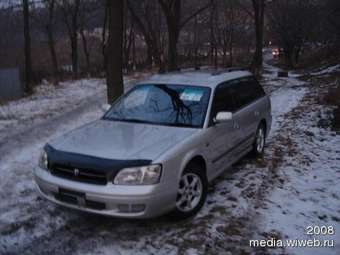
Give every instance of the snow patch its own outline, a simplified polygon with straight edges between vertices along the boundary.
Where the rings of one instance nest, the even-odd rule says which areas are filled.
[[[340,64],[336,64],[338,65],[335,65],[323,68],[319,71],[315,72],[310,73],[313,75],[323,75],[332,73],[338,71],[340,71]]]

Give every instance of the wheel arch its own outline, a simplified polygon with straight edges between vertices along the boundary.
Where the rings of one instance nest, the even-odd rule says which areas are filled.
[[[266,137],[267,135],[267,129],[268,131],[267,127],[267,123],[266,119],[261,119],[261,121],[260,121],[258,126],[263,125],[264,126]]]
[[[207,166],[206,159],[201,155],[196,155],[192,157],[184,164],[183,170],[182,168],[181,175],[182,175],[185,170],[186,170],[188,166],[192,164],[196,164],[203,168],[202,169],[202,170],[206,178],[208,177],[207,174]]]

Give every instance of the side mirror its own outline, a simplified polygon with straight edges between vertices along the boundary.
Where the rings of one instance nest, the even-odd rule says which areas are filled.
[[[218,112],[216,116],[213,120],[215,124],[222,123],[224,123],[232,120],[233,115],[232,112]]]
[[[110,109],[111,105],[109,104],[104,104],[101,106],[101,110],[104,112],[106,112]]]

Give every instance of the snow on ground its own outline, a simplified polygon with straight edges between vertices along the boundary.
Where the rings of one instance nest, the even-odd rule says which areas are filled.
[[[55,86],[45,81],[34,89],[34,93],[30,96],[0,105],[0,140],[14,131],[12,129],[15,125],[15,131],[18,131],[42,122],[47,119],[90,104],[98,102],[105,103],[105,92],[106,87],[105,80],[101,79],[80,79],[82,80],[61,82],[59,85]],[[130,88],[134,81],[149,74],[145,74],[137,73],[133,75],[124,77],[125,87],[126,90]]]
[[[260,210],[262,230],[279,239],[298,239],[303,240],[315,238],[319,240],[332,240],[336,243],[340,241],[340,209],[339,205],[340,193],[338,186],[340,178],[340,136],[327,128],[323,128],[317,123],[330,119],[331,108],[317,104],[317,99],[320,93],[320,88],[312,88],[299,106],[287,116],[290,120],[285,122],[280,131],[289,145],[289,152],[284,155],[284,164],[278,169],[279,175],[285,179],[285,184],[281,187],[274,190],[265,203],[264,209]],[[321,248],[286,248],[286,253],[303,255],[316,254],[340,254],[340,248],[338,244],[332,248],[327,247]],[[316,235],[307,235],[307,226],[325,226],[334,228],[336,234]],[[281,254],[280,250],[271,252]]]
[[[305,92],[303,100],[284,116],[277,118],[282,120],[276,142],[279,146],[282,156],[282,162],[277,169],[277,177],[281,183],[274,188],[258,211],[259,217],[258,231],[254,234],[254,238],[266,240],[273,238],[283,240],[312,240],[316,239],[321,241],[328,240],[335,242],[335,247],[304,248],[288,247],[280,249],[271,249],[266,253],[275,254],[325,254],[329,255],[340,254],[339,242],[340,238],[340,209],[339,205],[340,191],[338,184],[340,177],[340,135],[326,127],[323,123],[329,124],[332,112],[331,106],[318,105],[318,100],[325,92],[326,84],[318,84],[314,86],[297,90],[297,94],[291,94],[293,102],[295,96],[300,97],[301,90]],[[317,227],[324,226],[334,228],[336,234],[316,235],[307,235],[308,226]],[[323,72],[319,72],[318,75],[335,73],[337,68],[326,68]],[[275,99],[276,102],[285,101],[282,97]],[[288,99],[285,104],[291,105]],[[275,106],[272,112],[275,116]]]
[[[340,64],[336,64],[338,65],[334,65],[326,67],[321,68],[321,70],[319,71],[313,72],[310,74],[315,75],[322,75],[334,73],[336,71],[340,71]]]
[[[298,105],[300,101],[303,97],[306,91],[305,87],[305,82],[298,79],[299,75],[295,74],[293,76],[290,72],[288,78],[280,77],[276,77],[279,70],[279,68],[269,64],[265,62],[264,66],[265,72],[263,76],[264,87],[271,92],[272,114],[274,117],[273,119],[271,136],[273,136],[279,128],[280,124],[283,120],[284,114],[290,111]],[[268,55],[264,56],[268,59]]]
[[[47,204],[45,215],[31,213],[40,210],[42,200],[38,199],[32,177],[32,170],[36,165],[41,149],[48,140],[55,138],[66,132],[99,118],[102,114],[101,105],[105,103],[105,85],[103,80],[95,79],[89,79],[72,82],[65,82],[56,87],[48,84],[44,84],[36,88],[36,93],[29,97],[11,102],[1,107],[2,113],[1,117],[6,117],[24,125],[6,126],[0,126],[0,197],[1,201],[0,206],[0,249],[6,247],[13,247],[18,244],[25,245],[33,240],[64,226],[66,221],[63,216],[59,217],[54,213],[55,207]],[[124,82],[127,90],[136,77],[127,77]],[[25,225],[34,225],[33,230]],[[33,127],[27,127],[28,123]]]
[[[282,121],[284,121],[284,114],[290,111],[296,107],[299,103],[299,102],[303,97],[305,93],[306,90],[303,88],[299,89],[297,89],[285,90],[285,93],[282,93],[281,88],[279,91],[275,91],[272,95],[271,97],[272,107],[272,113],[275,117],[273,120],[272,125],[272,129],[271,136],[275,135],[277,133],[275,132],[280,132],[279,128]]]
[[[59,108],[59,115],[50,117],[41,123],[37,123],[26,131],[21,128],[19,134],[0,141],[0,254],[169,254],[253,254],[258,250],[249,247],[249,240],[255,237],[261,237],[272,230],[293,238],[306,223],[324,223],[335,224],[340,216],[336,202],[340,196],[335,185],[339,180],[339,173],[336,167],[336,151],[339,140],[331,131],[319,129],[315,124],[321,116],[315,102],[305,100],[310,94],[310,88],[295,76],[287,78],[276,78],[277,68],[267,63],[264,78],[265,90],[271,94],[273,114],[273,122],[272,133],[268,139],[266,152],[263,159],[246,158],[226,172],[211,185],[206,204],[195,218],[181,222],[172,222],[167,218],[139,221],[115,219],[80,213],[56,206],[38,197],[32,179],[32,169],[36,166],[40,150],[45,142],[78,126],[101,117],[100,106],[101,102],[95,104],[89,103],[68,111]],[[257,254],[278,253],[282,250],[260,250]],[[306,131],[313,132],[314,136],[306,135]],[[301,108],[301,102],[307,105]],[[289,213],[284,215],[283,210]]]
[[[84,98],[96,96],[99,93],[104,93],[105,85],[104,80],[100,79],[81,79],[83,80],[62,82],[57,87],[45,82],[34,89],[34,94],[28,97],[13,101],[0,106],[0,130],[6,128],[6,122],[9,124],[15,123],[26,120],[36,121],[38,119],[44,119],[56,115],[60,112],[75,108],[79,105]]]
[[[2,249],[8,247],[14,247],[19,244],[26,245],[36,238],[38,238],[65,225],[65,216],[55,212],[55,207],[42,202],[37,196],[32,176],[32,170],[36,165],[42,148],[48,139],[52,139],[85,123],[95,120],[102,113],[99,108],[83,115],[79,119],[75,118],[62,125],[58,125],[58,129],[54,130],[53,134],[45,131],[38,132],[37,139],[32,142],[25,144],[18,144],[19,147],[8,153],[5,151],[1,151],[1,158],[0,171],[1,175],[0,182],[0,197],[1,201],[0,206],[0,254]]]

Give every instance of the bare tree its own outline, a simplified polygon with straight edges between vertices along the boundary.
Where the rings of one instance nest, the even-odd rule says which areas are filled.
[[[124,6],[123,27],[123,69],[126,74],[130,69],[131,50],[133,45],[133,40],[135,32],[133,19],[130,19],[128,12],[128,10],[126,6]]]
[[[58,84],[59,78],[59,67],[57,54],[56,49],[56,45],[55,47],[56,42],[54,33],[56,20],[56,0],[42,0],[42,7],[33,9],[32,8],[30,16],[33,22],[33,27],[40,29],[45,36],[46,36],[47,40],[48,47],[51,60],[51,66],[55,84]]]
[[[205,5],[197,9],[195,12],[184,18],[183,18],[181,14],[182,6],[182,0],[159,0],[159,4],[161,5],[163,11],[166,18],[168,31],[168,70],[170,71],[178,69],[178,55],[177,46],[180,33],[184,26],[197,15],[207,9],[211,5],[210,1]]]
[[[83,1],[80,6],[79,9],[79,31],[80,37],[82,44],[83,53],[85,58],[85,72],[89,74],[92,70],[91,61],[91,41],[88,39],[90,38],[89,33],[87,33],[88,28],[90,28],[91,24],[95,23],[96,19],[100,16],[103,10],[105,11],[102,1],[101,2],[95,1]]]
[[[257,73],[260,68],[262,67],[263,57],[262,51],[263,49],[263,40],[264,20],[265,4],[265,0],[252,0],[253,7],[254,13],[254,22],[255,26],[256,42],[255,51],[251,66],[253,70]]]
[[[87,36],[85,32],[86,22],[86,11],[83,9],[81,13],[80,18],[79,32],[80,34],[83,47],[84,56],[85,56],[86,69],[86,73],[89,73],[91,69],[90,54],[89,48],[88,45]]]
[[[61,5],[61,9],[63,13],[64,18],[63,20],[66,26],[69,37],[71,48],[72,69],[74,78],[75,80],[78,76],[78,42],[79,22],[79,18],[80,0],[62,0]]]
[[[216,12],[221,13],[218,15],[214,15],[215,19],[215,24],[214,26],[216,42],[216,46],[219,51],[219,55],[222,55],[222,66],[233,66],[233,54],[234,36],[236,24],[235,23],[236,18],[234,2],[236,0],[227,0],[229,1],[216,2],[218,3]]]
[[[124,92],[122,72],[123,62],[123,50],[122,46],[123,40],[123,22],[124,0],[114,0],[116,1],[107,0],[108,12],[108,25],[109,35],[108,42],[106,47],[107,61],[106,65],[107,85],[107,100],[110,104]]]
[[[218,14],[217,5],[216,1],[213,0],[212,3],[210,10],[210,35],[210,55],[211,61],[216,69],[218,65],[218,51],[217,38],[217,34],[216,30],[218,30],[217,25],[218,27],[217,21],[218,23]]]
[[[337,43],[337,47],[340,48],[340,18],[339,20],[340,14],[340,1],[336,0],[327,0],[326,2],[325,0],[326,7],[325,5],[327,12],[326,10],[325,15],[327,22],[323,28],[325,30],[329,31],[329,36],[327,37],[334,38],[335,43]],[[330,26],[327,25],[329,24]]]
[[[275,35],[280,46],[284,48],[285,61],[288,68],[293,68],[298,63],[300,54],[303,47],[310,39],[317,27],[318,19],[316,18],[318,7],[314,0],[278,0],[271,3],[268,15],[271,27]]]
[[[35,17],[33,14],[32,16],[35,20],[38,27],[39,25],[42,29],[43,33],[45,33],[47,38],[48,46],[51,59],[53,74],[55,81],[56,85],[58,82],[60,77],[59,76],[59,68],[57,55],[56,51],[55,40],[54,31],[55,19],[56,5],[56,1],[54,0],[43,0],[42,3],[44,6],[44,10],[40,11],[43,12],[46,10],[47,14],[47,17],[45,17],[44,13],[39,16],[41,17]]]
[[[52,66],[55,79],[56,79],[56,84],[59,80],[59,69],[57,56],[55,47],[54,30],[54,25],[55,5],[55,0],[44,0],[45,5],[48,10],[48,22],[45,26],[46,34],[47,32],[48,42],[49,48],[52,62]]]
[[[224,15],[223,17],[225,26],[223,30],[222,44],[223,46],[223,65],[226,66],[233,66],[233,51],[234,37],[235,15],[235,11],[234,0],[230,0],[232,1],[225,1],[224,11]],[[229,55],[229,63],[227,63],[227,51]]]
[[[104,10],[103,25],[102,33],[101,35],[101,39],[102,45],[101,45],[103,57],[103,65],[104,69],[106,69],[107,59],[106,53],[107,39],[108,21],[109,17],[108,12],[109,14],[109,1],[107,0],[103,0],[102,2]]]
[[[134,2],[128,0],[127,5],[130,12],[131,16],[142,35],[146,44],[147,50],[146,48],[147,54],[146,63],[148,67],[151,67],[154,61],[158,65],[160,72],[164,72],[164,64],[161,55],[163,55],[162,49],[161,34],[161,29],[162,21],[160,16],[159,9],[157,5],[155,5],[155,1],[146,0],[142,1]]]
[[[23,7],[24,27],[24,31],[25,49],[25,84],[26,84],[25,88],[28,93],[32,93],[32,70],[31,49],[31,42],[30,31],[29,4],[28,0],[24,0],[22,1]]]

